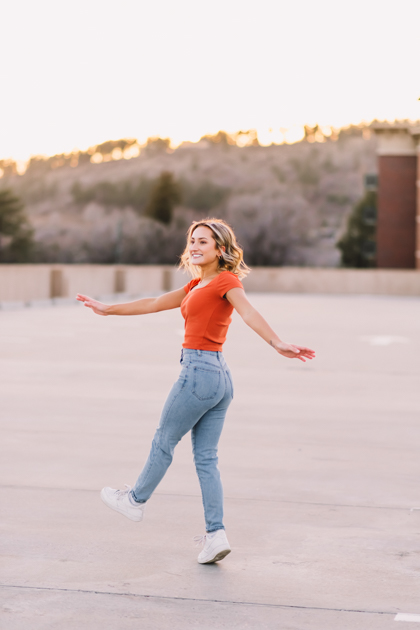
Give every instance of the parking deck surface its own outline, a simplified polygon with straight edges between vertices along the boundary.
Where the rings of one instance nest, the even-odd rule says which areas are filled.
[[[225,525],[233,552],[218,565],[198,565],[192,536],[204,533],[201,499],[187,435],[177,448],[171,469],[146,507],[144,523],[134,523],[105,507],[99,496],[101,487],[133,484],[146,458],[164,400],[178,373],[183,321],[179,311],[129,318],[101,318],[79,305],[0,311],[1,531],[1,628],[5,630],[70,630],[193,629],[371,630],[404,627],[404,621],[395,623],[397,613],[420,615],[420,508],[420,409],[420,298],[256,294],[249,297],[283,339],[317,349],[317,360],[304,364],[280,357],[235,315],[225,348],[225,357],[233,373],[235,393],[220,444],[220,464],[225,494]]]

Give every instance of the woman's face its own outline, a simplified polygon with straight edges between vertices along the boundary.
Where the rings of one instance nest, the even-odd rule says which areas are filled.
[[[203,226],[199,226],[192,233],[189,246],[190,260],[193,265],[202,266],[214,264],[214,263],[218,264],[218,256],[220,255],[220,251],[218,250],[210,228]]]

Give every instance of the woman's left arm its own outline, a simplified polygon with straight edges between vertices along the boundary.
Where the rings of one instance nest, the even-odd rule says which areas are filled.
[[[231,289],[226,293],[226,297],[248,326],[254,330],[258,335],[268,343],[280,354],[288,358],[296,358],[304,362],[308,359],[313,359],[315,356],[315,351],[308,348],[295,345],[283,342],[273,330],[262,316],[251,304],[248,300],[243,289],[236,287]]]

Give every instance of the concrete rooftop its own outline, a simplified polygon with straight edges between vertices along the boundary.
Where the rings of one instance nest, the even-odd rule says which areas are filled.
[[[419,437],[420,298],[258,294],[250,298],[284,339],[317,349],[317,359],[306,365],[280,357],[235,316],[224,352],[234,377],[235,395],[221,440],[220,463],[225,492],[226,530],[234,551],[219,565],[198,565],[192,536],[204,533],[201,500],[188,435],[178,447],[172,467],[148,504],[144,522],[139,525],[106,508],[98,496],[103,485],[133,484],[146,458],[163,402],[178,373],[183,321],[178,311],[134,318],[100,318],[81,306],[42,307],[0,312],[1,531],[2,630],[67,630],[196,629],[385,630],[405,625],[394,621],[398,612],[420,615],[420,509],[420,474]]]

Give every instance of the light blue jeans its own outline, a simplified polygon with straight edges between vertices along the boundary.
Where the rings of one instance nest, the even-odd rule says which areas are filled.
[[[132,491],[133,500],[142,503],[148,500],[164,476],[172,461],[175,446],[187,432],[191,431],[194,461],[201,488],[207,532],[223,529],[223,492],[218,465],[218,444],[228,407],[233,397],[233,387],[230,373],[221,352],[189,349],[183,349],[181,359],[182,370],[167,399],[163,409],[159,425],[155,434],[148,459]]]

